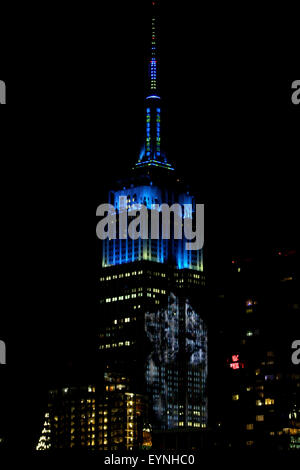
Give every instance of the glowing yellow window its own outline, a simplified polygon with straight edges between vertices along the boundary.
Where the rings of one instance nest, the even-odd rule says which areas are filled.
[[[270,398],[266,398],[265,401],[265,405],[274,405],[275,401],[275,400]]]

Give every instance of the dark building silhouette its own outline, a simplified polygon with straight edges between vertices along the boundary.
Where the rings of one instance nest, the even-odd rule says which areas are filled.
[[[220,319],[227,311],[230,315],[222,325],[222,335],[223,339],[220,343],[223,351],[220,362],[216,366],[215,371],[224,371],[218,374],[218,379],[223,385],[221,394],[216,387],[211,399],[216,403],[219,415],[214,417],[217,437],[215,444],[224,447],[231,447],[239,449],[251,448],[262,451],[273,450],[295,450],[300,448],[300,416],[299,412],[300,380],[299,366],[292,362],[292,345],[299,334],[299,320],[300,298],[297,255],[296,250],[277,250],[271,253],[266,250],[251,258],[234,258],[230,275],[219,307]]]

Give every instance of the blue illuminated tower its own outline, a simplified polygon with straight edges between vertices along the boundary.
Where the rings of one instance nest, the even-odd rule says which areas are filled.
[[[134,391],[148,395],[151,411],[151,425],[158,431],[193,428],[205,428],[207,424],[207,366],[208,362],[207,331],[205,321],[205,278],[203,258],[203,250],[186,250],[186,239],[152,239],[150,235],[147,239],[108,239],[103,242],[102,267],[100,278],[100,309],[101,325],[99,333],[99,348],[102,363],[111,370],[129,377]],[[145,146],[130,176],[116,183],[114,188],[109,191],[107,202],[114,207],[118,215],[141,204],[152,210],[153,204],[160,208],[163,203],[170,207],[176,204],[182,208],[183,217],[192,219],[196,209],[196,198],[175,174],[174,169],[167,159],[161,144],[161,128],[162,102],[159,91],[159,67],[157,14],[159,6],[157,0],[152,2],[151,46],[148,61],[149,68],[147,90],[145,99],[146,119]]]
[[[162,103],[159,86],[159,53],[158,49],[159,45],[158,36],[158,16],[157,11],[159,2],[157,0],[152,2],[151,40],[148,61],[148,77],[147,90],[145,102],[146,116],[146,123],[145,144],[140,155],[139,160],[136,165],[136,168],[153,166],[165,168],[171,170],[175,170],[167,160],[162,148],[161,135],[161,119]]]
[[[184,218],[192,218],[195,211],[195,198],[185,186],[179,183],[178,179],[174,175],[174,168],[168,161],[163,148],[161,131],[162,105],[159,83],[159,42],[158,38],[159,0],[152,2],[151,18],[151,38],[147,66],[148,70],[145,103],[146,120],[145,133],[145,143],[134,169],[135,179],[133,184],[129,179],[122,181],[119,187],[109,192],[108,202],[115,207],[119,213],[133,208],[139,204],[146,206],[150,210],[154,204],[167,204],[171,206],[175,203],[181,204]],[[103,245],[103,267],[113,266],[130,262],[145,260],[171,264],[179,269],[190,269],[203,272],[203,250],[189,251],[185,249],[187,239],[177,240],[154,240],[150,237],[146,240],[134,240],[127,239],[107,240]],[[162,179],[166,184],[162,187],[161,183]]]

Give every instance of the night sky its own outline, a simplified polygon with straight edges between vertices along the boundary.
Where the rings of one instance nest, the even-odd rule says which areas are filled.
[[[145,57],[149,38],[145,1],[136,2],[106,2],[97,13],[95,26],[87,29],[68,20],[70,31],[60,24],[54,31],[45,16],[24,40],[12,45],[12,54],[3,52],[0,78],[7,81],[8,100],[18,111],[7,108],[7,116],[1,125],[8,142],[11,155],[5,180],[9,185],[9,201],[15,193],[26,209],[22,219],[22,237],[14,241],[15,258],[10,276],[15,286],[22,279],[22,286],[14,289],[13,299],[20,301],[20,307],[12,303],[8,319],[2,326],[9,349],[7,370],[0,375],[2,394],[8,395],[5,405],[11,436],[14,432],[12,417],[21,416],[29,428],[22,444],[26,449],[39,429],[40,415],[44,408],[48,386],[68,376],[79,382],[89,369],[87,358],[94,347],[91,337],[95,312],[94,263],[91,216],[93,204],[104,202],[106,189],[118,176],[126,176],[138,158],[144,134]],[[290,66],[286,67],[287,56],[293,57],[290,36],[284,42],[278,35],[278,24],[273,21],[274,10],[267,15],[253,11],[223,12],[218,5],[208,12],[196,2],[173,2],[162,0],[161,37],[161,92],[165,109],[165,141],[168,158],[175,164],[178,174],[193,186],[207,207],[207,243],[212,265],[239,253],[248,254],[267,248],[294,247],[299,239],[299,169],[299,108],[291,104],[291,83],[298,77]],[[96,241],[96,271],[100,264],[100,245]],[[80,373],[72,369],[73,364],[81,364]],[[48,15],[59,16],[57,9]]]

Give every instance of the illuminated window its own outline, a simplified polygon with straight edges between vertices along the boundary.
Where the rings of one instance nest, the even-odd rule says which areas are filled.
[[[275,401],[274,399],[266,398],[265,401],[265,405],[274,405]]]
[[[232,395],[232,400],[234,401],[238,401],[240,397],[239,398],[239,394],[236,394]]]
[[[247,430],[253,430],[254,428],[254,424],[250,423],[252,424],[247,424],[246,427]]]
[[[264,420],[264,415],[256,415],[256,421],[259,422],[263,422]]]

